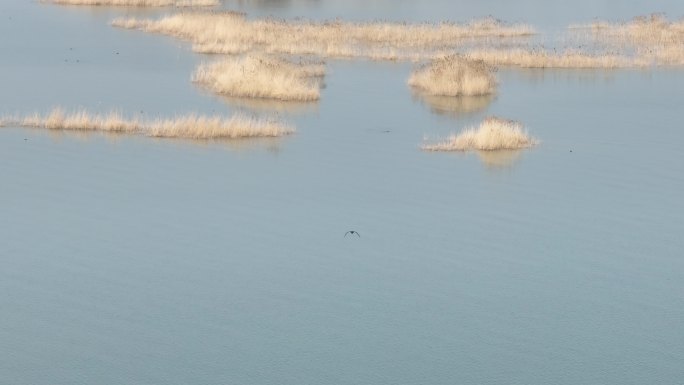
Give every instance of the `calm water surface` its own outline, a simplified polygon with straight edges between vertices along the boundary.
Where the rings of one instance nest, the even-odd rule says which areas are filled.
[[[255,105],[215,97],[196,88],[188,81],[195,64],[210,59],[192,54],[188,45],[165,37],[110,28],[107,21],[132,10],[70,8],[13,0],[0,4],[0,114],[43,112],[56,105],[157,116],[189,112],[273,111],[297,125],[298,134],[282,139],[204,142],[68,133],[6,127],[0,130],[0,383],[17,385],[156,384],[682,384],[684,380],[684,235],[683,71],[679,69],[600,71],[499,71],[500,90],[495,98],[460,105],[413,95],[405,84],[413,64],[331,60],[321,101],[314,106]],[[624,18],[657,10],[684,16],[681,2],[577,2],[552,6],[545,2],[436,2],[231,1],[224,6],[256,15],[401,19],[467,19],[487,14],[553,28],[597,18]],[[433,140],[477,123],[490,114],[520,120],[543,144],[527,151],[494,155],[425,153],[417,149],[425,138]],[[351,228],[361,233],[361,238],[342,237]]]

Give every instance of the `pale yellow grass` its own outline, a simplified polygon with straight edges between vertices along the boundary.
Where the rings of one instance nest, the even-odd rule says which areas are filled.
[[[238,115],[228,118],[217,116],[202,116],[194,114],[176,117],[172,119],[162,119],[146,122],[136,119],[125,119],[118,113],[112,113],[104,115],[89,113],[85,111],[66,113],[60,108],[56,108],[46,115],[33,114],[22,119],[13,119],[14,123],[20,126],[42,128],[55,130],[97,131],[124,133],[136,133],[156,137],[188,138],[195,139],[245,138],[250,137],[274,137],[294,133],[294,128],[274,120],[257,119]]]
[[[452,135],[444,141],[440,143],[425,145],[421,148],[428,151],[456,151],[479,150],[485,151],[500,150],[510,150],[531,147],[539,142],[535,139],[530,137],[525,131],[522,124],[515,121],[502,119],[494,117],[491,117],[484,120],[478,128],[470,128],[463,131],[457,135]]]
[[[558,53],[540,49],[530,49],[512,48],[514,49],[480,50],[474,50],[467,52],[466,56],[472,59],[481,60],[490,65],[505,66],[516,66],[526,68],[552,68],[585,69],[608,69],[641,66],[646,64],[643,60],[614,54],[604,54],[592,55],[577,51],[569,51]]]
[[[139,29],[150,32],[166,34],[190,41],[197,52],[235,54],[253,51],[288,54],[313,54],[323,57],[370,57],[376,59],[395,59],[435,50],[458,46],[470,39],[500,39],[529,36],[535,32],[530,26],[518,24],[509,25],[493,19],[487,19],[464,24],[446,23],[427,23],[419,24],[376,22],[359,23],[336,21],[319,22],[307,21],[289,21],[266,19],[248,20],[244,14],[232,12],[216,13],[182,13],[164,17],[158,20],[127,18],[115,19],[112,24],[119,27]]]
[[[48,0],[52,3],[62,5],[76,5],[99,6],[115,6],[138,7],[165,7],[169,6],[178,7],[201,7],[216,6],[221,3],[217,0]]]
[[[496,80],[490,67],[480,60],[472,60],[456,55],[452,55],[436,59],[414,71],[408,80],[408,84],[419,89],[423,92],[431,95],[444,96],[474,96],[491,94],[495,92]]]
[[[200,65],[193,75],[193,81],[203,85],[217,93],[238,97],[267,98],[288,101],[314,101],[320,98],[321,77],[325,72],[325,66],[320,63],[294,62],[279,58],[274,58],[263,56],[249,55],[245,57],[229,58],[213,63]]]

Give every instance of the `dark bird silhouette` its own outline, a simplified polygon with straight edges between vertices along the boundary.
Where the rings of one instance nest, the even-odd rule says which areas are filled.
[[[350,234],[353,235],[357,235],[360,239],[360,235],[357,231],[351,230],[346,232],[344,237],[345,237]]]

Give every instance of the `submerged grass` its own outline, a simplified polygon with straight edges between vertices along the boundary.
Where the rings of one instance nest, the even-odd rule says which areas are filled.
[[[484,120],[478,128],[470,128],[463,131],[457,135],[452,135],[444,141],[436,144],[423,145],[421,149],[429,151],[456,151],[479,150],[485,151],[502,150],[509,150],[527,148],[538,144],[538,140],[532,138],[525,132],[522,124],[518,122],[494,117],[491,117]]]
[[[46,115],[33,114],[22,119],[7,119],[8,124],[14,124],[25,127],[44,128],[54,130],[99,131],[114,133],[123,133],[140,134],[155,137],[202,139],[239,138],[256,137],[274,137],[294,133],[294,128],[276,121],[251,118],[238,115],[228,118],[217,116],[202,116],[195,114],[181,116],[171,119],[159,119],[147,122],[136,119],[124,119],[121,114],[115,112],[104,115],[92,114],[82,110],[77,112],[67,113],[60,108],[56,108]]]
[[[466,116],[483,110],[487,108],[496,97],[492,94],[477,96],[457,96],[459,97],[427,95],[421,92],[414,92],[413,97],[427,106],[433,112],[437,114],[458,117]]]
[[[314,101],[320,98],[321,77],[325,74],[325,66],[321,63],[311,63],[301,61],[297,63],[280,58],[274,58],[261,55],[250,55],[243,57],[231,58],[213,63],[200,65],[192,77],[193,81],[203,85],[215,92],[220,94],[237,97],[266,98],[288,101]]]
[[[76,5],[99,6],[114,6],[137,7],[166,7],[170,6],[177,7],[201,7],[216,6],[220,4],[219,0],[48,0],[52,3],[62,5]]]
[[[267,19],[248,20],[243,13],[229,12],[208,13],[204,12],[187,12],[164,17],[157,20],[129,18],[118,18],[111,23],[115,26],[171,35],[192,42],[194,50],[205,53],[221,53],[234,54],[254,51],[297,55],[312,54],[324,57],[368,57],[376,59],[393,59],[423,54],[432,56],[434,50],[456,47],[471,39],[503,39],[530,36],[535,32],[530,26],[520,24],[510,25],[491,18],[462,24],[448,22],[412,24],[405,23],[371,22],[360,23],[336,21],[315,22],[311,21],[290,21]]]
[[[481,60],[471,60],[458,55],[451,55],[436,59],[413,72],[408,80],[408,84],[419,89],[425,94],[440,96],[475,96],[491,94],[495,92],[496,82],[492,69]]]

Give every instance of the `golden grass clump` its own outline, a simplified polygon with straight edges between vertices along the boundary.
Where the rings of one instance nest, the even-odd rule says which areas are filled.
[[[560,53],[551,52],[539,49],[528,49],[514,48],[516,49],[480,50],[474,50],[470,51],[465,55],[469,58],[483,61],[491,65],[508,66],[516,66],[526,68],[556,68],[579,69],[607,69],[640,66],[644,65],[643,61],[637,59],[619,55],[609,54],[592,55],[577,51],[568,51]]]
[[[137,7],[166,7],[170,6],[175,7],[203,7],[216,6],[221,3],[217,0],[50,0],[52,3],[62,5],[75,5],[98,6],[114,6]]]
[[[492,72],[492,68],[487,65],[481,60],[471,60],[458,55],[451,55],[436,59],[413,72],[408,80],[408,84],[429,95],[446,96],[474,96],[485,95],[494,93],[496,86],[496,80]]]
[[[203,85],[215,92],[220,94],[237,97],[266,98],[288,101],[314,101],[320,98],[321,77],[325,74],[325,67],[322,63],[292,62],[284,59],[261,56],[249,55],[244,57],[226,59],[213,63],[200,65],[193,75],[193,81]]]
[[[200,139],[210,139],[260,137],[274,137],[294,133],[294,128],[276,121],[251,118],[238,115],[228,118],[217,116],[208,117],[192,114],[169,119],[158,119],[147,123],[136,119],[125,119],[118,113],[112,113],[105,115],[91,114],[85,111],[80,111],[66,114],[61,108],[55,108],[48,114],[43,116],[36,114],[21,119],[17,119],[14,123],[20,126],[42,128],[55,130],[98,131],[121,133],[131,133],[157,137]]]
[[[422,146],[422,149],[429,151],[456,151],[479,150],[483,151],[504,150],[509,150],[527,148],[537,144],[537,140],[531,137],[525,132],[521,123],[515,121],[491,117],[484,120],[478,128],[470,128],[463,131],[457,135],[452,135],[446,140],[439,143]]]
[[[413,57],[417,54],[433,56],[432,51],[456,47],[469,40],[526,37],[534,33],[533,29],[526,25],[509,25],[490,18],[465,24],[457,24],[448,22],[415,24],[380,22],[366,22],[360,23],[336,21],[315,22],[311,21],[290,21],[267,19],[248,20],[244,14],[232,12],[196,12],[171,15],[157,20],[129,18],[118,18],[111,23],[115,26],[165,34],[191,41],[196,52],[234,54],[252,51],[301,55],[312,54],[324,57],[367,57],[377,59],[394,59],[406,57]]]

